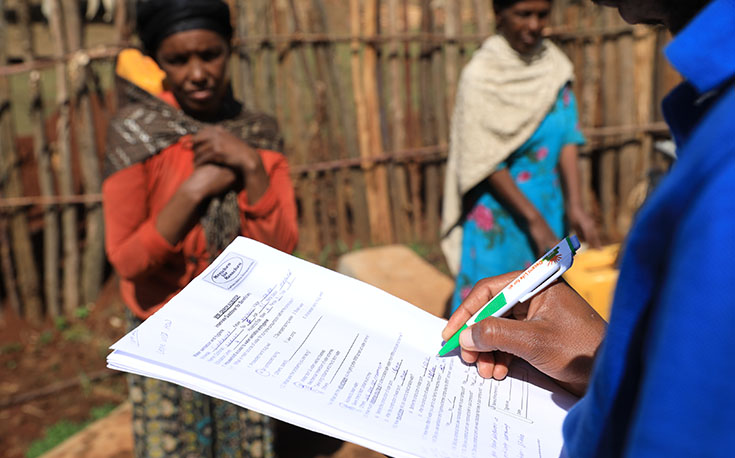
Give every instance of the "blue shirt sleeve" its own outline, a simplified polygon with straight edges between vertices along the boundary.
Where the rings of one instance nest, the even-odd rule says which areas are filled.
[[[631,418],[629,440],[626,446],[626,456],[720,456],[735,448],[733,413],[735,409],[735,359],[732,353],[735,348],[735,299],[732,295],[735,273],[732,265],[735,258],[735,201],[732,197],[732,179],[735,175],[735,162],[730,161],[725,172],[707,184],[701,196],[686,212],[686,218],[675,235],[672,252],[667,253],[666,271],[649,321],[643,352],[643,363],[637,405]]]

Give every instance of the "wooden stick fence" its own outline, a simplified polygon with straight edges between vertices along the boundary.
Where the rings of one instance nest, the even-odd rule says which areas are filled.
[[[461,69],[495,25],[489,0],[309,0],[230,0],[235,28],[232,71],[234,92],[249,106],[276,116],[284,133],[299,207],[300,236],[299,253],[318,261],[330,250],[397,242],[437,243],[449,123]],[[1,313],[15,312],[34,322],[64,314],[71,317],[75,308],[95,300],[105,272],[102,229],[100,163],[106,120],[114,114],[114,104],[96,94],[114,92],[114,87],[99,87],[100,75],[110,71],[112,59],[130,40],[132,12],[126,9],[129,2],[118,1],[113,25],[93,24],[111,30],[114,42],[81,39],[92,24],[83,21],[76,0],[51,0],[48,22],[40,24],[51,47],[33,41],[30,2],[13,2],[12,24],[3,23],[10,4],[0,0],[0,225]],[[574,87],[579,103],[580,117],[588,142],[580,158],[585,205],[597,218],[608,241],[620,240],[628,230],[635,210],[630,198],[654,161],[653,140],[668,135],[657,106],[665,90],[678,80],[658,54],[668,36],[661,30],[623,24],[615,13],[585,2],[555,0],[549,36],[561,46],[576,65]],[[55,88],[44,92],[43,77],[53,72]],[[13,123],[22,111],[29,120],[25,130]],[[28,108],[18,103],[15,90],[27,93]]]

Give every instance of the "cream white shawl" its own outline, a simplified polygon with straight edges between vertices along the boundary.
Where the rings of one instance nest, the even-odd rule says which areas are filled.
[[[444,187],[441,232],[441,246],[450,269],[455,276],[458,272],[461,251],[462,229],[460,222],[464,194],[490,175],[501,162],[530,138],[552,107],[561,88],[573,78],[572,64],[560,49],[548,40],[543,40],[538,52],[529,57],[522,56],[513,49],[502,35],[498,34],[487,39],[465,67],[461,75],[451,124],[449,152]]]

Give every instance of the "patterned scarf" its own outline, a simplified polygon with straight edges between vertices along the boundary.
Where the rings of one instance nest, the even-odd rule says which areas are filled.
[[[179,140],[184,135],[194,134],[206,125],[121,77],[117,80],[121,107],[108,129],[104,174],[105,178],[118,171],[148,159]],[[254,148],[281,151],[283,143],[275,119],[267,115],[250,112],[244,109],[240,103],[230,98],[222,107],[223,121],[219,124]],[[200,222],[204,230],[208,251],[212,259],[240,233],[240,222],[236,191],[232,190],[210,199]]]

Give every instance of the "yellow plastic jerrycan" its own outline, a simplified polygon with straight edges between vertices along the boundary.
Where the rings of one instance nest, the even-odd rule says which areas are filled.
[[[116,73],[120,76],[135,84],[139,87],[154,95],[159,95],[163,90],[163,81],[165,74],[158,66],[152,58],[143,54],[138,50],[133,48],[124,49],[118,54],[116,68]]]
[[[618,275],[618,271],[615,266],[621,244],[612,244],[599,249],[593,249],[587,248],[579,251],[575,256],[572,267],[563,275],[566,280],[605,320],[609,320],[611,304]]]

